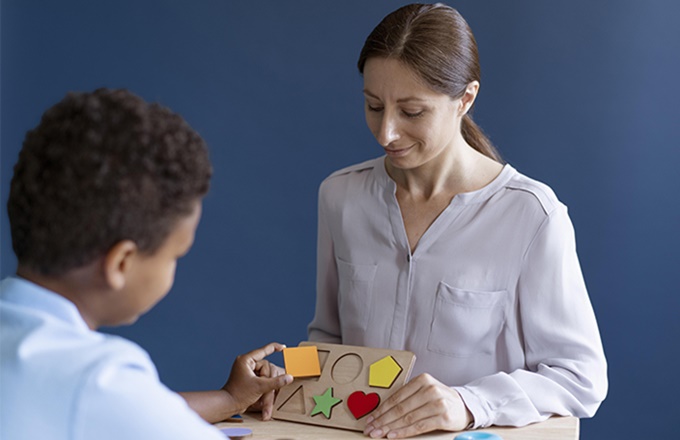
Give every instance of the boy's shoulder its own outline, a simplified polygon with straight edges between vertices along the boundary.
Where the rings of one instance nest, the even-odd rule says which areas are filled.
[[[22,376],[43,372],[66,381],[76,382],[84,380],[88,374],[114,364],[134,365],[138,368],[152,371],[155,375],[155,368],[147,352],[135,343],[121,337],[90,330],[73,303],[55,293],[22,279],[12,278],[3,280],[0,292],[0,325],[3,335],[3,362],[3,374],[15,374],[18,381],[24,380]],[[5,371],[4,365],[13,364],[12,371]]]
[[[0,416],[0,438],[37,438],[40,432],[34,422],[35,414],[41,414],[41,420],[50,426],[53,439],[73,438],[73,432],[94,425],[105,427],[108,419],[116,418],[121,425],[120,414],[136,425],[135,417],[142,417],[147,405],[149,411],[178,398],[160,383],[156,369],[147,352],[135,343],[121,337],[90,330],[73,316],[68,303],[63,298],[45,293],[38,300],[39,291],[31,292],[31,286],[25,283],[10,283],[12,289],[4,289],[0,295],[0,326],[3,336],[2,351],[0,400],[12,403],[12,417],[3,412]],[[117,427],[124,431],[130,427],[121,426]]]

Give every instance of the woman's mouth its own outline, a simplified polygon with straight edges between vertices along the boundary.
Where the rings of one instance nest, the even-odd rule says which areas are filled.
[[[402,148],[384,148],[385,151],[388,156],[393,157],[401,157],[407,154],[414,147],[412,146],[408,147]]]

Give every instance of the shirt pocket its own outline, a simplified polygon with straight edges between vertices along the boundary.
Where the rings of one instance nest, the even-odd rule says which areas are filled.
[[[367,325],[370,314],[373,284],[377,268],[377,265],[362,265],[349,263],[340,259],[336,259],[338,269],[339,287],[338,306],[341,326],[344,334],[349,330],[365,330]]]
[[[437,290],[436,299],[428,342],[428,350],[453,357],[468,357],[480,354],[489,354],[494,351],[497,339],[505,322],[505,305],[508,291],[494,291],[488,292],[459,289],[440,282]]]

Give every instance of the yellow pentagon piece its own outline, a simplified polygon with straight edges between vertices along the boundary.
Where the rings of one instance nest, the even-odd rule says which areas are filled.
[[[370,365],[369,370],[369,385],[373,387],[390,388],[403,369],[392,356],[387,356]]]

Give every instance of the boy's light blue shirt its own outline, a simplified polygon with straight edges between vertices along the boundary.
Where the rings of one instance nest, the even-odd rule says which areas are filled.
[[[0,289],[0,439],[7,440],[47,438],[57,440],[114,439],[118,440],[181,439],[224,440],[224,436],[190,409],[184,400],[161,383],[154,365],[146,352],[137,345],[125,339],[90,330],[73,303],[59,295],[23,279],[14,277],[3,280]]]

